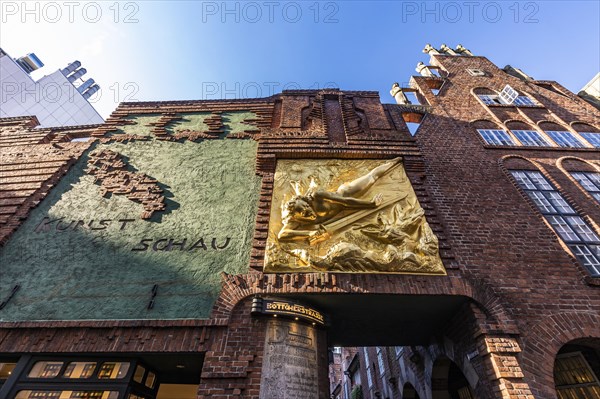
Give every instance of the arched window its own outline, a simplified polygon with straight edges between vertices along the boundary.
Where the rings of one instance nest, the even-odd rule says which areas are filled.
[[[508,85],[506,85],[500,92],[487,88],[482,87],[474,89],[473,92],[485,105],[503,105],[526,106],[537,106],[538,104],[531,97],[524,93],[519,92]]]
[[[493,145],[515,146],[518,145],[515,139],[506,131],[494,123],[490,121],[484,120],[479,120],[472,123],[472,125],[478,132],[485,142],[486,144]]]
[[[575,256],[592,275],[600,277],[600,237],[565,199],[562,195],[544,176],[539,170],[509,169],[510,172],[520,187],[532,201],[557,234],[570,249]]]
[[[480,88],[474,88],[473,92],[483,103],[487,105],[491,105],[502,104],[500,100],[497,92],[491,89],[482,87]]]
[[[505,124],[516,137],[524,146],[541,146],[548,147],[552,146],[550,140],[544,135],[529,125],[523,122],[519,121],[510,121]]]
[[[575,135],[562,126],[552,122],[540,122],[540,127],[557,145],[561,147],[580,148],[584,148],[587,146],[579,140]]]
[[[572,341],[562,347],[555,358],[554,367],[554,378],[558,399],[583,398],[600,398],[600,338],[590,338]]]
[[[570,174],[577,182],[582,190],[586,192],[600,204],[600,173],[594,165],[587,161],[578,158],[570,157],[566,157],[560,159],[557,163],[563,172]]]
[[[600,148],[600,130],[597,128],[588,124],[582,123],[576,123],[571,126],[576,131],[594,147]]]

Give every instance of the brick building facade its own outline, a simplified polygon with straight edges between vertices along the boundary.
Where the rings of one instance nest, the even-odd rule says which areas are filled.
[[[597,395],[600,358],[600,227],[600,115],[597,109],[555,82],[534,80],[512,68],[502,69],[463,48],[426,48],[431,58],[405,88],[395,85],[392,92],[398,104],[382,104],[377,91],[297,90],[262,99],[243,100],[122,103],[103,126],[36,130],[34,118],[0,120],[1,265],[0,302],[0,397],[178,398],[328,398],[330,388],[327,347],[359,347],[341,352],[341,395],[360,391],[365,398],[551,398],[575,392]],[[410,224],[390,246],[408,251],[386,266],[374,250],[336,264],[307,260],[304,249],[284,249],[318,231],[304,232],[284,218],[290,181],[300,198],[302,173],[308,166],[316,181],[332,170],[382,179],[389,170],[408,192],[399,194],[393,215],[404,213],[411,195],[419,224]],[[351,203],[380,210],[374,225],[355,225],[348,234],[375,235],[393,228],[386,196],[360,200]],[[422,235],[412,253],[405,248],[413,227]],[[419,123],[416,136],[410,133],[407,123]],[[284,227],[272,230],[277,216]],[[345,256],[358,253],[355,245]]]

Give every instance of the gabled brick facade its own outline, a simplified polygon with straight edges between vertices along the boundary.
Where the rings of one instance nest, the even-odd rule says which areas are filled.
[[[73,319],[0,321],[0,363],[28,356],[128,356],[146,361],[157,354],[180,356],[195,354],[202,358],[197,393],[198,399],[261,399],[262,366],[267,347],[268,318],[251,316],[253,297],[283,298],[306,303],[328,313],[330,325],[317,331],[318,398],[328,398],[327,345],[380,346],[384,349],[368,348],[370,364],[357,370],[365,398],[445,398],[469,391],[473,398],[556,398],[553,368],[558,351],[569,343],[586,346],[597,358],[600,338],[600,278],[579,262],[512,176],[511,170],[539,170],[591,227],[599,235],[600,205],[571,175],[569,171],[600,172],[600,150],[587,143],[585,148],[507,146],[487,144],[476,129],[510,130],[522,125],[541,132],[550,123],[583,139],[579,132],[600,128],[599,111],[555,82],[517,79],[483,57],[435,54],[430,61],[439,76],[412,77],[410,85],[422,104],[382,104],[377,92],[330,90],[293,90],[264,99],[135,103],[122,103],[104,125],[74,129],[35,130],[35,119],[0,120],[1,171],[0,178],[0,238],[5,247],[16,229],[74,163],[98,145],[159,141],[169,143],[191,143],[215,140],[256,140],[255,175],[261,179],[249,260],[244,273],[221,273],[222,286],[206,318],[141,319],[113,320]],[[288,159],[388,159],[401,157],[408,177],[439,244],[446,275],[318,273],[262,273],[277,160]],[[507,85],[535,102],[534,106],[486,105],[477,95],[498,93]],[[20,302],[18,290],[9,297],[13,281],[0,286],[1,320]],[[20,388],[14,376],[1,388],[13,395]],[[149,190],[147,198],[136,192],[136,202],[159,201]],[[416,135],[412,137],[405,122],[420,122]],[[352,359],[347,355],[340,369],[343,376]],[[85,135],[93,140],[81,143],[69,141]],[[160,306],[161,287],[151,297]],[[467,69],[484,71],[484,76],[472,76]],[[192,173],[174,168],[171,173]],[[373,373],[370,387],[367,368]]]

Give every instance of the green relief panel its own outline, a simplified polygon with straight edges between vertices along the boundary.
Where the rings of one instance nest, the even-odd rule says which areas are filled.
[[[36,209],[0,251],[0,299],[5,299],[16,284],[22,286],[4,309],[0,310],[0,321],[31,320],[138,319],[206,319],[220,290],[220,272],[238,274],[247,272],[261,180],[254,172],[257,143],[252,140],[212,140],[178,143],[153,140],[124,143],[98,144],[77,163]],[[165,197],[166,209],[153,213],[150,219],[142,219],[143,205],[117,193],[102,195],[102,188],[86,170],[91,153],[105,148],[121,155],[128,165],[128,170],[155,178]],[[153,309],[147,309],[155,283],[158,288]]]
[[[253,112],[227,112],[222,114],[222,120],[225,127],[225,133],[228,134],[242,133],[247,130],[250,131],[258,131],[259,129],[255,126],[242,122],[247,119],[252,119],[256,118],[256,114]]]
[[[135,122],[135,124],[119,126],[118,133],[128,134],[145,135],[150,135],[151,133],[152,126],[148,126],[148,124],[158,122],[162,115],[151,114],[147,115],[140,115],[128,116],[122,119]]]
[[[203,112],[201,113],[182,113],[178,115],[183,119],[172,122],[166,125],[166,129],[169,133],[173,134],[179,132],[187,130],[194,131],[207,131],[210,127],[203,121],[212,114],[209,112]]]

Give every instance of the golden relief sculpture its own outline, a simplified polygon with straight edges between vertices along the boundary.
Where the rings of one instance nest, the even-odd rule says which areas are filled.
[[[389,161],[371,160],[279,160],[276,169],[265,262],[265,272],[312,272],[316,271],[347,272],[446,274],[439,255],[437,238],[431,230],[405,172],[400,157]]]

